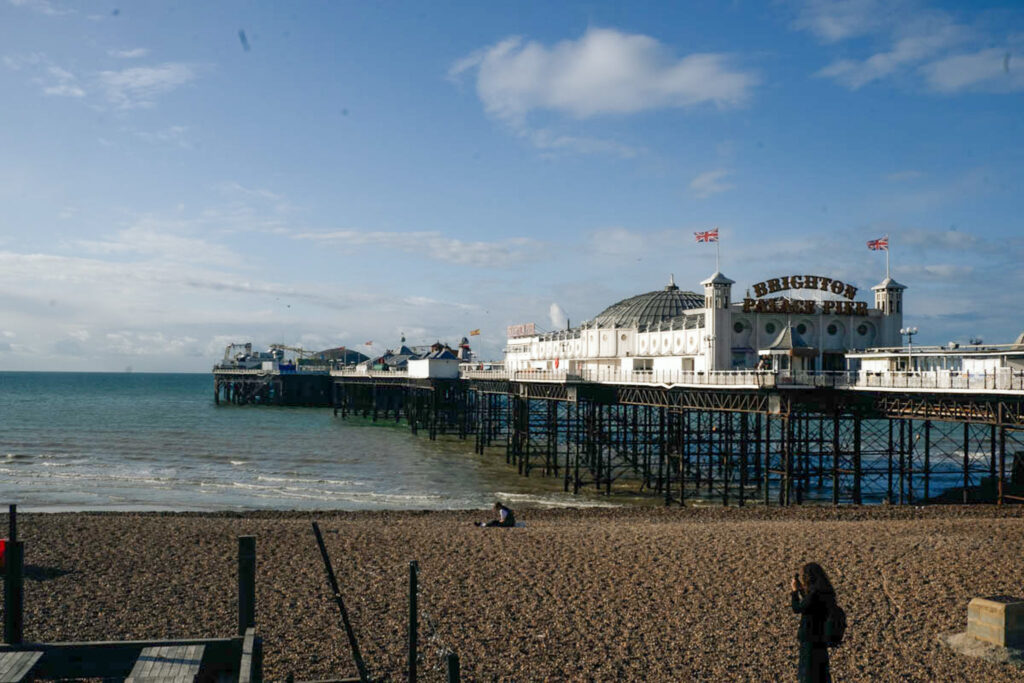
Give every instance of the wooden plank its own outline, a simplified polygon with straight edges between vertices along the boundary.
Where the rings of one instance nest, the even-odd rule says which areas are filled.
[[[0,681],[5,681],[10,680],[10,676],[23,657],[23,652],[16,652],[5,656],[0,663]]]
[[[142,651],[125,683],[169,683],[181,681],[185,683],[191,683],[199,672],[205,647],[201,644],[149,647]]]
[[[19,652],[12,653],[5,653],[0,660],[0,680],[3,680],[9,669],[13,668],[15,663],[22,653]]]
[[[24,680],[44,653],[36,651],[5,652],[0,657],[0,683],[17,683]]]
[[[154,656],[156,661],[154,662],[153,669],[150,675],[151,678],[160,679],[163,677],[168,668],[166,661],[166,658],[169,648],[165,647],[160,647],[155,649]]]
[[[254,676],[253,677],[255,642],[255,628],[250,627],[246,629],[242,647],[242,653],[239,664],[238,679],[238,683],[252,683]]]
[[[141,652],[129,676],[126,680],[126,683],[129,683],[138,677],[140,679],[148,675],[152,668],[154,659],[153,654],[157,648],[144,648]]]
[[[0,660],[0,680],[4,680],[8,671],[14,667],[15,663],[21,655],[20,651],[13,653],[4,653],[3,657]]]

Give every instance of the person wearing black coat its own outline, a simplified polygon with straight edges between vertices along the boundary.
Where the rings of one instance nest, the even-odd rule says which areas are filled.
[[[836,602],[835,592],[823,569],[816,562],[804,565],[799,575],[794,575],[791,586],[791,600],[793,613],[802,615],[797,637],[800,644],[798,674],[798,682],[803,683],[831,683],[828,643],[825,634],[825,623],[831,608]]]
[[[516,522],[514,514],[511,509],[499,502],[495,502],[493,508],[497,518],[485,523],[476,523],[477,526],[492,527],[516,527]]]

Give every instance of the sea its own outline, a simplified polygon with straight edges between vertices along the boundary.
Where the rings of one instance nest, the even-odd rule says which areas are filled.
[[[337,509],[352,510],[486,509],[497,499],[516,505],[547,507],[610,505],[606,498],[567,495],[556,478],[521,478],[498,451],[480,456],[473,453],[472,441],[443,436],[434,441],[412,434],[404,423],[335,417],[329,408],[216,405],[211,374],[0,372],[0,505],[17,504],[24,511],[216,511]]]

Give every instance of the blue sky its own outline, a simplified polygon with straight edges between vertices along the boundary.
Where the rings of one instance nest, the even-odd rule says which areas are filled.
[[[1024,327],[1022,198],[1024,183],[1024,9],[1017,3],[936,3],[876,0],[706,3],[381,2],[99,4],[53,0],[0,0],[0,369],[207,371],[229,341],[284,342],[309,348],[394,346],[403,332],[413,343],[457,339],[477,327],[474,345],[484,356],[499,357],[508,324],[535,320],[542,329],[590,318],[619,299],[663,286],[672,272],[681,287],[695,289],[714,269],[714,248],[693,243],[693,231],[721,227],[722,268],[739,290],[774,275],[820,272],[867,289],[884,277],[884,256],[867,250],[865,240],[890,235],[893,276],[907,285],[905,321],[922,330],[914,342],[939,343],[981,335],[988,342],[1010,342]]]

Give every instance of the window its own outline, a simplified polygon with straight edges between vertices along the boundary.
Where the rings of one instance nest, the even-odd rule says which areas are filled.
[[[868,331],[868,326],[862,323],[858,326],[857,331],[858,335],[863,336],[867,335]]]
[[[735,333],[740,334],[738,333],[742,333],[745,328],[743,323],[741,322],[736,322],[733,327]]]
[[[833,323],[828,325],[827,330],[828,334],[833,336],[837,333],[838,329],[837,325]]]
[[[771,322],[770,322],[765,325],[765,332],[768,334],[772,334],[775,332],[776,328],[775,324]]]
[[[800,323],[797,327],[797,332],[802,335],[807,333],[807,325],[803,323]]]

